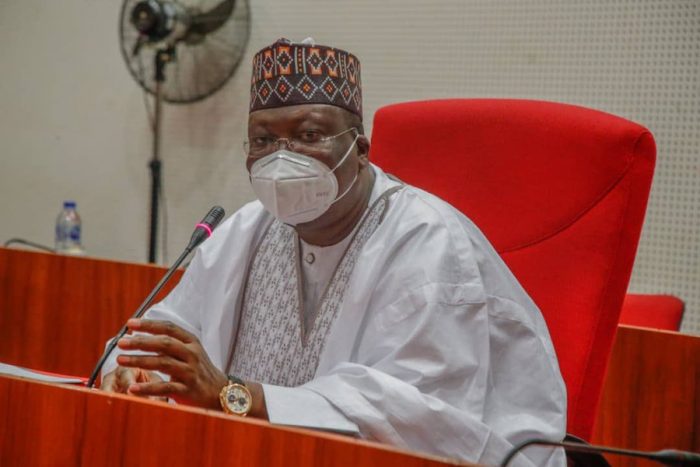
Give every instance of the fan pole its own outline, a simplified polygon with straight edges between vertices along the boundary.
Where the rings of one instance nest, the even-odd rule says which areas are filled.
[[[174,53],[174,48],[170,47],[169,48],[158,50],[155,55],[155,106],[153,128],[152,158],[149,164],[151,175],[151,198],[150,221],[149,250],[148,262],[152,263],[156,263],[159,204],[159,200],[161,192],[161,167],[160,150],[162,103],[162,85],[165,80],[165,75],[164,70],[167,63],[171,61]]]

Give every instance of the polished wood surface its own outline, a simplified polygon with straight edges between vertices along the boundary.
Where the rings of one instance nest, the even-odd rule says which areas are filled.
[[[417,455],[377,444],[331,434],[275,426],[263,421],[238,418],[200,409],[177,406],[75,387],[42,383],[0,375],[0,460],[1,466],[159,466],[287,466],[370,466],[433,467],[449,465],[469,465]]]
[[[592,443],[643,450],[655,450],[671,448],[700,453],[700,337],[665,331],[627,326],[619,326],[608,369],[597,417]],[[647,461],[610,456],[609,460],[614,466],[659,465]]]
[[[87,376],[104,348],[105,341],[114,334],[139,305],[165,272],[163,268],[87,258],[78,258],[0,248],[0,361],[42,370],[74,375]],[[700,452],[700,337],[627,326],[620,326],[611,357],[598,414],[593,442],[613,446],[652,450],[667,447]],[[638,461],[621,460],[611,456],[610,461],[617,465],[647,465]],[[175,286],[177,276],[169,286]]]
[[[61,373],[84,376],[88,375],[104,349],[105,341],[116,334],[127,318],[131,316],[164,274],[166,269],[159,267],[88,258],[81,258],[4,248],[0,248],[0,361],[26,367]],[[179,270],[166,287],[166,291],[175,285],[182,274]]]

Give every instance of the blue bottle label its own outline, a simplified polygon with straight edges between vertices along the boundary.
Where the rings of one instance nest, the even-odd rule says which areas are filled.
[[[55,231],[55,237],[58,242],[66,242],[70,241],[72,243],[79,244],[81,235],[81,229],[80,225],[69,226],[61,225],[57,225]]]
[[[80,230],[81,230],[79,225],[75,225],[77,226],[74,226],[70,229],[69,236],[72,241],[76,243],[80,243]]]

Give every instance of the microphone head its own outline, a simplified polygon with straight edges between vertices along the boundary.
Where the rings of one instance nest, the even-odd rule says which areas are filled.
[[[211,236],[213,231],[225,216],[225,212],[223,208],[219,206],[213,206],[200,223],[196,224],[195,230],[192,236],[189,244],[187,248],[190,250],[196,247],[209,237]]]
[[[204,218],[201,223],[209,226],[211,230],[214,230],[225,216],[225,210],[220,206],[213,206]]]

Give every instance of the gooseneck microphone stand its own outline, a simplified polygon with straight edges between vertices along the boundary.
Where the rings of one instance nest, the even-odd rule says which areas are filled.
[[[211,235],[213,230],[217,227],[225,215],[224,209],[219,206],[214,206],[207,214],[201,222],[197,224],[190,240],[187,246],[182,253],[136,311],[131,318],[141,318],[151,304],[158,293],[168,281],[176,270],[193,250]],[[110,342],[93,370],[87,383],[87,387],[93,387],[99,373],[110,354],[116,347],[118,342],[128,331],[128,325],[124,324],[117,335]]]
[[[155,287],[139,307],[131,318],[138,318],[142,317],[152,303],[155,297],[169,280],[174,273],[193,249],[191,246],[188,246]],[[86,384],[87,388],[92,388],[94,385],[99,373],[107,359],[115,349],[120,339],[125,336],[128,331],[128,326],[124,324],[117,335],[111,340],[92,372]]]

